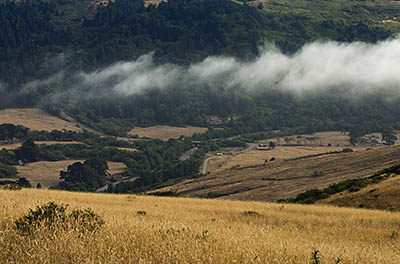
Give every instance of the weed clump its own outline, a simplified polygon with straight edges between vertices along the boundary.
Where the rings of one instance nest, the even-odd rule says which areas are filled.
[[[135,213],[139,216],[146,216],[147,215],[146,211],[138,211]]]
[[[6,184],[8,185],[0,186],[0,190],[21,190],[22,188],[21,186],[14,184]]]
[[[243,212],[243,215],[246,216],[261,216],[261,214],[257,212],[253,211],[247,211]]]
[[[32,234],[38,230],[45,229],[70,231],[73,230],[82,233],[89,232],[93,232],[99,229],[104,223],[103,219],[92,211],[91,209],[79,210],[75,210],[68,214],[67,212],[68,205],[63,204],[59,205],[52,201],[46,204],[39,206],[37,206],[35,210],[29,209],[28,213],[14,222],[14,228],[24,234]]]
[[[311,263],[314,264],[322,264],[322,262],[319,254],[320,254],[319,250],[316,250],[312,252]],[[335,262],[335,264],[339,264],[343,261],[342,260],[341,258],[337,258]]]

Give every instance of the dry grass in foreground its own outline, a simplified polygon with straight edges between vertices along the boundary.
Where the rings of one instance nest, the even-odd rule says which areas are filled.
[[[18,172],[18,176],[27,178],[34,187],[39,183],[40,183],[43,188],[48,188],[48,187],[57,185],[60,181],[59,176],[61,170],[67,170],[67,167],[75,162],[79,161],[81,162],[84,160],[64,160],[60,161],[51,162],[47,161],[42,161],[25,164],[24,166],[16,166]],[[121,173],[126,170],[126,166],[120,162],[108,162],[109,170],[107,171],[111,174]]]
[[[184,127],[162,126],[151,126],[153,127],[140,128],[142,127],[137,127],[131,130],[128,134],[131,135],[138,135],[139,137],[156,138],[163,140],[167,140],[171,138],[175,138],[176,139],[183,135],[184,136],[191,136],[196,133],[203,133],[208,130],[206,129],[208,128],[198,127],[188,126]]]
[[[400,214],[381,211],[314,206],[272,204],[268,203],[176,198],[167,198],[125,195],[90,194],[43,190],[24,189],[20,191],[10,191],[0,190],[0,198],[2,202],[0,214],[0,263],[311,263],[311,253],[320,250],[321,263],[335,263],[338,258],[342,259],[342,263],[400,263]],[[71,209],[90,208],[104,219],[105,225],[96,233],[81,233],[71,230],[39,230],[29,235],[21,235],[13,228],[15,220],[26,214],[28,209],[50,202],[69,204]]]
[[[0,124],[9,123],[17,125],[22,125],[31,129],[32,130],[44,130],[48,131],[57,130],[62,130],[83,131],[72,123],[66,121],[51,115],[42,110],[38,108],[22,108],[20,109],[10,109],[0,110]]]

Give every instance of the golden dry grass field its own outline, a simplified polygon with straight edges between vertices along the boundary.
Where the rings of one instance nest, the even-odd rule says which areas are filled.
[[[27,178],[34,187],[39,183],[40,183],[43,188],[47,188],[51,186],[57,185],[60,181],[59,176],[61,170],[66,171],[68,166],[78,161],[83,162],[83,160],[63,160],[61,161],[50,162],[48,161],[40,161],[26,164],[23,166],[16,166],[18,172],[18,176]],[[109,169],[108,172],[113,175],[114,174],[120,173],[126,170],[126,166],[120,162],[108,162]]]
[[[20,191],[0,190],[1,209],[0,214],[0,263],[177,263],[311,263],[311,253],[316,250],[320,251],[321,263],[335,263],[338,258],[342,259],[342,263],[356,263],[363,264],[376,263],[395,264],[400,263],[400,213],[361,209],[339,208],[324,206],[285,205],[268,203],[179,198],[167,198],[125,195],[74,193],[59,191],[24,189]],[[70,231],[37,229],[32,235],[22,235],[13,228],[13,221],[27,213],[28,209],[44,204],[53,201],[70,205],[70,209],[91,208],[104,219],[105,225],[94,234]]]
[[[175,138],[176,139],[183,135],[184,136],[190,136],[194,134],[195,133],[203,133],[208,130],[206,129],[208,128],[198,127],[188,126],[184,127],[162,126],[151,126],[153,127],[148,127],[144,128],[140,127],[137,127],[131,130],[128,134],[129,135],[138,135],[139,137],[156,138],[163,140],[167,140],[171,138]]]
[[[167,188],[186,196],[204,196],[210,194],[214,197],[219,197],[227,199],[272,201],[294,197],[299,193],[316,188],[321,188],[348,179],[370,176],[377,171],[399,163],[400,151],[400,145],[390,147],[361,148],[353,152],[325,155],[294,160],[286,158],[291,157],[290,146],[287,154],[284,146],[271,151],[258,151],[254,150],[237,156],[217,157],[214,162],[221,158],[221,162],[217,164],[217,168],[209,174],[199,178],[187,180]],[[298,149],[299,153],[306,154],[309,150]],[[272,157],[276,157],[276,161],[269,161]],[[319,149],[324,153],[326,149]],[[267,158],[267,164],[263,165]],[[281,153],[281,156],[275,155]]]
[[[264,164],[265,160],[269,160],[274,157],[277,160],[282,160],[291,159],[304,156],[335,151],[341,151],[344,147],[330,147],[308,146],[278,146],[271,150],[264,151],[256,150],[252,150],[241,154],[235,155],[225,155],[210,159],[206,170],[214,174],[222,171],[236,167],[242,167],[262,165]],[[352,148],[355,150],[362,149],[360,148]]]
[[[273,142],[277,144],[305,144],[322,145],[326,146],[330,143],[333,146],[337,146],[341,147],[349,145],[349,136],[345,133],[338,131],[329,131],[325,132],[319,132],[311,134],[296,135],[285,137],[279,137],[266,140],[262,140],[259,142]]]
[[[134,148],[119,147],[117,149],[125,151],[133,152],[137,152],[138,150]]]
[[[31,129],[32,130],[44,130],[48,131],[57,130],[63,130],[82,131],[82,129],[71,123],[49,114],[38,108],[23,108],[19,109],[10,109],[0,110],[0,124],[7,123],[18,125],[22,125]]]
[[[284,137],[278,137],[266,140],[261,140],[260,143],[274,142],[276,144],[298,144],[307,145],[322,146],[326,146],[330,144],[334,147],[342,147],[351,146],[349,141],[350,137],[349,137],[347,132],[339,131],[327,131],[325,132],[319,132],[311,134],[306,134],[296,135]],[[361,139],[361,146],[372,146],[377,145],[372,142],[374,141],[379,142],[383,139],[382,138],[380,133],[371,133],[364,135]],[[400,131],[395,131],[396,136],[400,139],[400,132]],[[400,140],[395,143],[396,145],[400,144]]]

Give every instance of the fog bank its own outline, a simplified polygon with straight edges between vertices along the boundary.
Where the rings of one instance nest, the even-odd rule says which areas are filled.
[[[306,45],[295,54],[287,55],[272,47],[262,48],[258,57],[251,61],[245,62],[229,57],[208,57],[204,61],[187,66],[168,64],[158,65],[153,62],[152,54],[144,55],[134,61],[120,62],[99,70],[67,76],[62,70],[48,79],[35,81],[28,83],[23,87],[22,92],[42,91],[48,87],[55,87],[64,84],[63,92],[58,91],[50,94],[46,99],[57,100],[67,97],[85,99],[114,96],[130,96],[149,89],[165,89],[176,86],[185,87],[196,85],[207,85],[208,87],[241,88],[252,91],[257,91],[271,89],[278,89],[298,94],[306,92],[318,92],[333,88],[345,89],[348,94],[367,94],[381,90],[390,91],[391,95],[400,96],[400,37],[375,44],[370,44],[358,42],[351,43],[323,42],[314,42]],[[0,83],[0,92],[4,87]]]

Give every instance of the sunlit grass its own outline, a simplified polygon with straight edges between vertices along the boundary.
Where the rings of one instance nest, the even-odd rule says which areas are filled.
[[[171,263],[310,263],[312,251],[319,250],[322,263],[334,263],[340,257],[343,263],[400,263],[400,238],[394,234],[400,233],[400,214],[380,211],[314,206],[288,205],[263,203],[180,198],[165,198],[142,196],[75,193],[57,191],[24,189],[20,191],[0,190],[0,263]],[[14,221],[38,205],[45,204],[50,201],[66,204],[73,210],[89,207],[104,219],[105,223],[98,232],[82,234],[72,230],[39,230],[33,235],[28,236],[19,234],[14,228]]]

